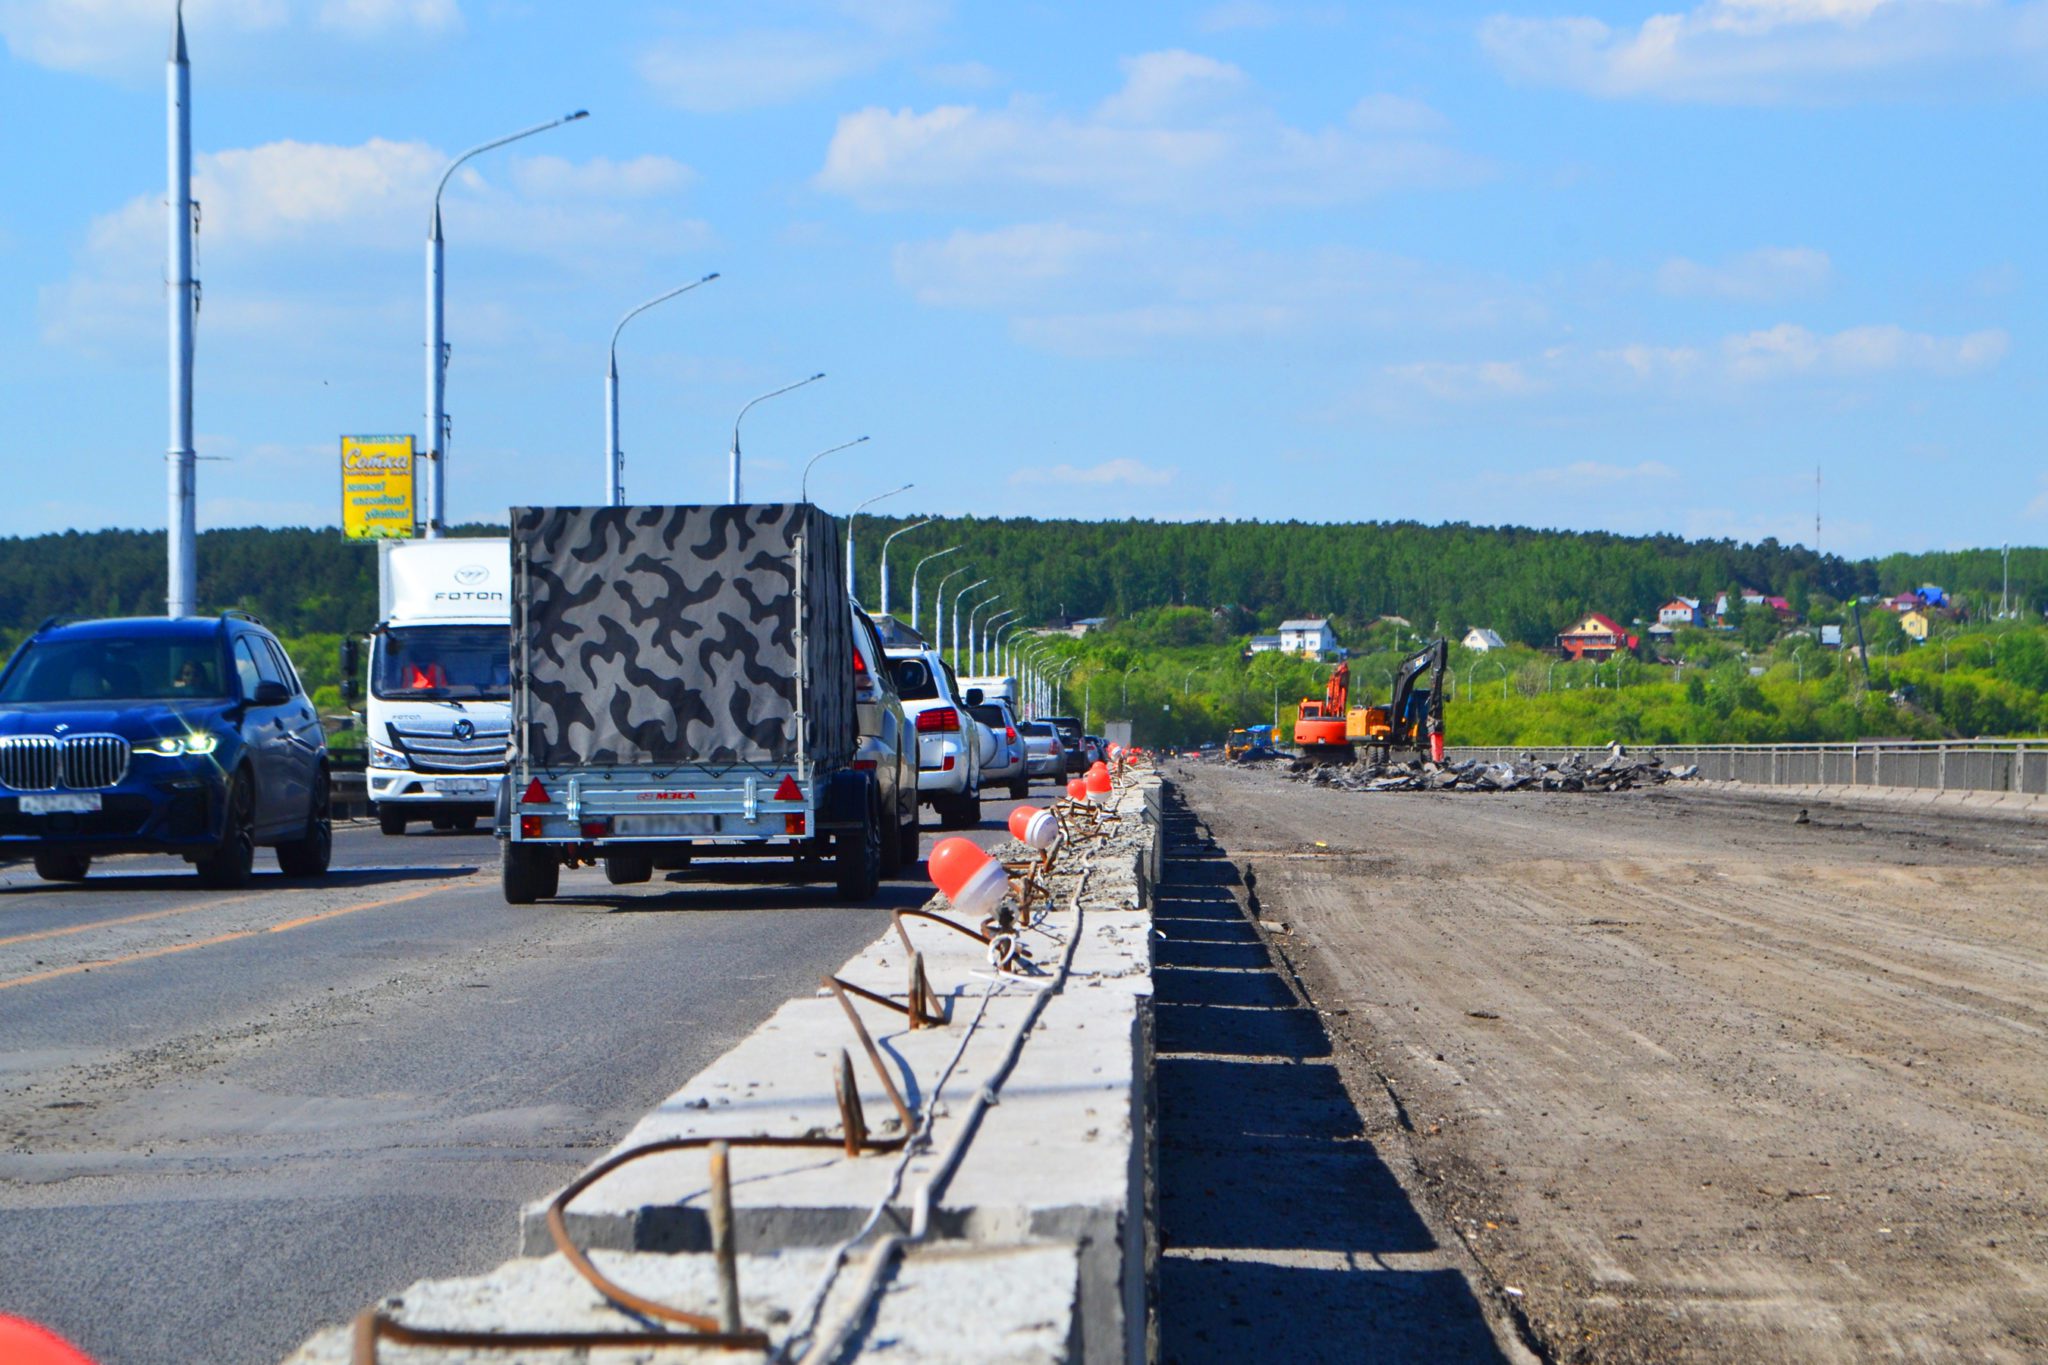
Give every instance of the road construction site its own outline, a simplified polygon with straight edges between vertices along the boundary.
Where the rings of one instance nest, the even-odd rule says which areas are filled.
[[[1234,1330],[1241,1345],[1290,1333],[1316,1341],[1352,1325],[1344,1360],[1380,1356],[1361,1323],[1435,1324],[1430,1358],[1661,1361],[2039,1360],[2048,1350],[2048,1070],[2040,1062],[2048,992],[2048,824],[1976,818],[1969,810],[1835,806],[1685,782],[1636,791],[1353,792],[1290,779],[1274,765],[1173,764],[1199,846],[1250,927],[1233,939],[1160,946],[1162,1003],[1174,969],[1209,978],[1210,1037],[1228,1037],[1223,1015],[1282,1067],[1339,1073],[1356,1128],[1322,1117],[1321,1194],[1284,1174],[1225,1192],[1293,1206],[1300,1235],[1239,1240],[1232,1254],[1249,1306],[1179,1356],[1199,1359]],[[1414,1256],[1415,1283],[1296,1298],[1320,1267],[1398,1270]],[[1171,1272],[1176,1252],[1171,1110],[1165,1121],[1166,1341],[1176,1341]],[[1290,989],[1232,998],[1228,973],[1263,969],[1270,953]],[[1301,1139],[1268,1125],[1262,1149],[1277,1169],[1300,1163]],[[1161,1003],[1162,1088],[1171,1029]]]

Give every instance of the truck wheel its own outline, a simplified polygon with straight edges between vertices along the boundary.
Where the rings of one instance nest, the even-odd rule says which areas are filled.
[[[878,814],[871,806],[867,819],[859,829],[839,831],[834,837],[835,867],[838,900],[852,902],[869,900],[877,893],[880,878],[881,836]]]
[[[981,801],[979,795],[963,795],[948,795],[938,807],[941,817],[941,827],[947,829],[962,829],[977,826],[981,820]]]
[[[452,828],[459,833],[474,833],[478,827],[479,818],[475,813],[455,816],[452,821]]]
[[[534,904],[537,900],[554,897],[559,889],[560,864],[552,848],[507,842],[504,846],[501,863],[501,882],[505,902],[514,905]]]
[[[912,867],[918,860],[920,849],[920,822],[918,805],[913,800],[907,818],[899,824],[897,836],[899,843],[899,865],[904,868]]]
[[[33,861],[36,873],[42,880],[56,882],[80,882],[86,879],[90,861],[88,856],[73,853],[39,852],[34,855]]]
[[[221,842],[214,851],[195,862],[201,885],[214,889],[239,889],[248,885],[252,877],[255,848],[254,823],[254,784],[249,772],[242,770],[235,773],[229,780]]]
[[[615,886],[646,883],[651,880],[653,873],[653,858],[650,852],[628,850],[606,854],[603,859],[606,878],[610,884]]]
[[[387,805],[379,805],[377,814],[381,833],[387,836],[403,836],[406,832],[408,821],[402,809]]]
[[[324,876],[331,862],[332,834],[329,775],[323,767],[316,775],[313,797],[304,834],[298,839],[278,844],[276,851],[280,870],[286,877],[305,878]]]

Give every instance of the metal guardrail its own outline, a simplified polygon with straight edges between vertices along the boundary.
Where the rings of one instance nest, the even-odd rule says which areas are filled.
[[[2048,795],[2048,739],[2022,740],[1980,739],[1948,741],[1871,741],[1796,744],[1628,746],[1632,753],[1656,754],[1668,767],[1696,765],[1702,778],[1772,785],[1828,785],[1999,792]],[[1450,755],[1499,763],[1528,755],[1551,763],[1573,754],[1596,761],[1610,752],[1606,747],[1460,747],[1448,749]]]

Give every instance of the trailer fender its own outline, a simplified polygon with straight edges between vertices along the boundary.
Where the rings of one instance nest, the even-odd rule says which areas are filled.
[[[818,819],[821,829],[862,828],[869,820],[873,806],[874,779],[872,774],[863,770],[849,769],[833,773],[828,777],[820,804]]]
[[[509,774],[501,778],[495,801],[494,823],[496,836],[500,839],[508,839],[511,828],[511,778]]]

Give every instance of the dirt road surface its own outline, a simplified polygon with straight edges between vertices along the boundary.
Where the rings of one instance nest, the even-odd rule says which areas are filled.
[[[1358,794],[1319,790],[1269,771],[1187,764],[1174,773],[1193,811],[1240,870],[1254,922],[1321,1012],[1369,1136],[1438,1225],[1464,1237],[1529,1347],[1555,1361],[2039,1361],[2048,1357],[2048,830],[1933,813],[1876,814],[1797,806],[1675,788],[1615,795]]]

